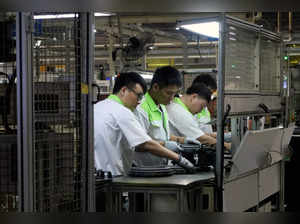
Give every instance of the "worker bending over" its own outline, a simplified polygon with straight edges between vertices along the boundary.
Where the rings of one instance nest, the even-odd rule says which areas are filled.
[[[136,107],[146,91],[146,84],[144,79],[136,73],[122,73],[116,78],[113,90],[113,94],[106,99],[98,103],[94,107],[94,137],[95,159],[95,168],[107,171],[111,171],[114,176],[127,174],[132,165],[132,161],[135,151],[145,151],[160,157],[164,157],[174,161],[179,165],[187,169],[193,169],[193,165],[189,161],[178,154],[164,147],[152,139],[141,126],[132,112]]]
[[[197,83],[188,88],[185,94],[180,97],[176,97],[172,103],[167,106],[170,124],[170,129],[172,134],[186,137],[187,136],[196,139],[201,142],[201,144],[216,145],[216,139],[206,134],[200,129],[200,125],[195,116],[198,113],[204,109],[207,106],[211,99],[211,91],[203,84]],[[228,150],[230,149],[231,145],[230,143],[224,143],[225,148]]]
[[[146,94],[140,105],[138,105],[135,111],[136,116],[141,125],[148,135],[158,141],[167,148],[173,151],[179,151],[180,149],[178,143],[191,143],[191,142],[200,144],[199,142],[193,139],[170,135],[168,114],[165,105],[168,105],[174,98],[174,97],[179,91],[182,85],[181,75],[177,69],[170,66],[165,66],[157,69],[155,72],[152,79],[150,89]],[[166,165],[166,160],[149,153],[141,152],[143,153],[136,153],[134,161],[136,166],[161,166]]]

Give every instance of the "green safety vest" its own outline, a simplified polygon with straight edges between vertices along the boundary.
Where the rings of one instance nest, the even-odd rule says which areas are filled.
[[[124,106],[124,104],[118,96],[114,94],[110,94],[112,95],[109,95],[108,99],[110,99]]]
[[[169,132],[168,121],[168,117],[166,108],[164,105],[160,105],[163,112],[163,116],[162,117],[162,113],[158,106],[159,105],[156,105],[154,101],[148,92],[147,92],[140,106],[143,110],[147,113],[149,121],[152,125],[157,126],[156,123],[158,121],[162,121],[163,119],[163,127],[167,133]]]
[[[179,97],[175,97],[174,99],[174,103],[176,103],[182,106],[184,109],[190,113],[191,113],[187,106],[185,105]]]
[[[199,122],[204,123],[210,122],[211,120],[211,115],[207,107],[203,109],[200,113],[196,114],[196,116],[199,121]]]

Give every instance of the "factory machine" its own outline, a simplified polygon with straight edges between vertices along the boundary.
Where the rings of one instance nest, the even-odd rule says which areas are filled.
[[[221,91],[224,110],[228,109],[229,113],[228,119],[224,122],[224,130],[232,133],[232,160],[224,160],[223,199],[223,211],[233,212],[238,211],[284,211],[284,166],[286,158],[289,154],[288,147],[294,128],[294,124],[290,118],[292,113],[291,106],[289,102],[290,86],[289,76],[285,72],[283,64],[282,42],[279,36],[260,27],[231,17],[225,17],[223,24],[224,31],[222,38],[224,47],[223,76],[218,88],[222,88],[221,83],[225,86]]]
[[[220,153],[220,144],[215,149],[193,146],[183,146],[186,156],[196,165],[198,172],[189,176],[177,167],[157,168],[132,169],[129,177],[111,179],[113,192],[119,193],[117,197],[111,196],[112,202],[111,207],[113,211],[124,211],[124,204],[132,203],[136,199],[133,193],[144,192],[144,208],[148,211],[155,211],[155,205],[159,207],[160,211],[167,207],[181,211],[223,211],[227,212],[260,211],[268,212],[284,210],[284,177],[285,161],[289,155],[289,143],[295,126],[292,119],[293,109],[290,96],[291,92],[290,79],[284,69],[282,57],[282,42],[280,36],[266,30],[259,26],[228,16],[222,16],[215,18],[202,18],[198,21],[211,21],[216,18],[220,22],[219,53],[217,78],[218,86],[218,108],[216,122],[212,124],[215,131],[220,130],[220,124],[225,132],[231,132],[232,149],[230,155]],[[157,197],[150,195],[155,192],[175,194],[178,188],[180,193],[177,199],[180,203],[175,208],[169,203],[156,202]],[[192,71],[185,73],[185,82],[191,82],[193,78]],[[122,198],[119,194],[126,191],[130,198],[122,204]],[[221,134],[217,136],[217,140],[221,142],[223,138]],[[135,211],[136,207],[129,207],[129,211]],[[114,210],[112,204],[117,205],[118,209]],[[173,184],[177,177],[178,184]],[[199,186],[194,189],[190,186]],[[217,71],[211,71],[214,75]]]

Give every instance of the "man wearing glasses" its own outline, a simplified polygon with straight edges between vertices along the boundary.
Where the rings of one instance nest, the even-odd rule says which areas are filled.
[[[142,151],[151,153],[159,157],[164,157],[174,161],[184,168],[192,170],[194,169],[193,165],[187,160],[176,153],[164,147],[152,139],[141,126],[134,115],[132,111],[136,108],[146,91],[146,84],[143,78],[136,73],[130,72],[132,73],[123,73],[118,76],[115,81],[115,85],[113,89],[113,94],[106,99],[98,103],[94,107],[94,131],[95,165],[96,169],[101,169],[107,171],[111,171],[114,176],[127,174],[132,165],[133,155],[135,151]]]
[[[177,152],[181,150],[178,143],[193,143],[200,144],[197,140],[170,135],[168,115],[165,105],[168,105],[174,98],[174,97],[179,91],[182,85],[181,75],[177,69],[170,66],[165,66],[157,69],[154,74],[149,91],[145,95],[144,99],[134,112],[143,128],[152,139],[159,141],[162,145],[171,150]],[[166,165],[165,159],[156,156],[147,152],[136,152],[134,162],[136,166],[162,166]]]

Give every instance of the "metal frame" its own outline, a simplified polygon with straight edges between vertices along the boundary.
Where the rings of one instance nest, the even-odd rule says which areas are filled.
[[[18,181],[19,211],[30,212],[34,212],[34,203],[35,199],[34,188],[34,157],[33,148],[34,150],[33,138],[34,134],[33,129],[33,73],[32,62],[33,58],[32,47],[32,14],[18,12],[16,19],[16,34],[17,46],[16,50],[17,58],[17,100],[18,106],[17,110],[18,132]],[[92,95],[92,86],[94,66],[94,13],[80,13],[80,35],[81,40],[80,51],[80,67],[82,75],[81,83],[87,86],[89,91],[87,94],[81,93],[82,104],[81,105],[83,114],[82,119],[82,150],[87,153],[82,162],[83,172],[85,179],[81,192],[83,193],[81,199],[83,204],[82,211],[95,211],[94,157],[93,146],[93,118]]]
[[[259,67],[260,67],[259,71],[260,83],[260,92],[259,90],[260,95],[267,95],[282,96],[282,88],[280,88],[279,92],[277,92],[273,90],[269,91],[270,90],[263,90],[261,89],[262,77],[262,65],[261,67],[262,62],[261,57],[262,59],[261,51],[262,53],[262,48],[260,47],[259,51],[260,61]],[[270,32],[263,29],[261,29],[260,34],[260,46],[263,38],[267,38],[272,40],[275,42],[279,43],[281,48],[282,48],[280,42],[280,38],[274,34]],[[282,69],[282,62],[281,60],[282,50],[278,49],[280,51],[276,53],[279,55],[279,59],[277,59],[279,62],[278,66],[277,64],[277,69],[279,69],[279,74]],[[279,85],[282,85],[282,78],[280,75]]]
[[[216,207],[218,211],[223,211],[223,193],[224,179],[223,175],[224,156],[223,154],[224,150],[224,132],[223,121],[225,102],[225,95],[248,95],[241,91],[237,91],[236,93],[226,92],[224,88],[225,84],[225,56],[226,36],[227,32],[226,27],[227,24],[233,24],[243,28],[249,29],[258,32],[259,37],[267,37],[275,41],[280,41],[280,37],[274,33],[264,30],[259,26],[228,16],[225,16],[225,13],[221,13],[219,17],[219,27],[220,36],[219,34],[218,59],[218,91],[217,114],[217,140],[216,163],[216,182],[217,188]],[[256,59],[255,63],[259,64],[259,68],[254,72],[259,73],[257,78],[257,74],[255,80],[259,82],[258,92],[251,94],[254,95],[259,95],[276,96],[280,97],[280,93],[268,92],[261,92],[261,68],[260,64],[262,60]],[[260,51],[260,38],[259,38],[256,47],[257,47],[256,52]],[[280,64],[277,66],[281,66],[281,62]],[[284,169],[282,167],[282,172]]]
[[[190,212],[203,211],[201,205],[203,193],[203,188],[205,188],[206,190],[205,194],[210,195],[209,200],[208,209],[213,210],[213,199],[214,193],[208,194],[208,187],[213,191],[213,186],[208,183],[209,180],[205,180],[200,182],[196,181],[198,183],[191,183],[187,185],[175,185],[163,183],[160,185],[155,184],[151,185],[151,184],[146,185],[140,182],[127,184],[126,180],[117,182],[111,182],[111,192],[108,192],[108,196],[111,196],[112,201],[108,203],[112,206],[112,210],[109,212],[116,213],[122,213],[122,193],[128,192],[129,200],[129,213],[136,213],[136,207],[135,203],[136,197],[136,193],[144,193],[144,204],[145,212],[149,213],[152,212],[151,207],[151,195],[161,194],[170,195],[176,195],[176,200],[177,208],[178,212]],[[190,209],[188,205],[188,204],[190,204]]]
[[[217,133],[216,156],[216,182],[217,186],[216,193],[216,205],[217,211],[222,212],[223,210],[223,183],[224,179],[223,175],[224,165],[224,128],[223,124],[224,104],[224,96],[225,74],[225,47],[226,41],[225,43],[226,38],[225,21],[225,13],[222,13],[219,20],[219,31],[220,33],[219,38],[218,53],[219,51],[218,58],[218,86],[218,90],[217,113]]]
[[[83,133],[82,150],[87,152],[87,155],[84,161],[85,171],[87,178],[85,182],[86,184],[84,188],[86,193],[85,198],[86,203],[85,210],[90,212],[95,211],[95,191],[94,164],[93,125],[93,117],[94,119],[92,102],[93,98],[92,93],[92,84],[94,73],[94,44],[95,36],[94,32],[95,26],[94,19],[94,15],[93,11],[88,13],[80,13],[81,38],[82,42],[81,47],[82,60],[81,58],[82,67],[81,65],[82,73],[82,85],[87,85],[89,90],[88,94],[82,94],[82,107],[83,114],[82,125]]]
[[[18,12],[16,19],[16,38],[17,74],[17,100],[18,106],[17,111],[18,135],[17,140],[18,138],[18,183],[19,207],[19,211],[29,212],[33,211],[34,194],[33,185],[33,144],[32,140],[33,132],[33,107],[32,96],[33,92],[32,83],[32,58],[31,23],[31,14]]]

